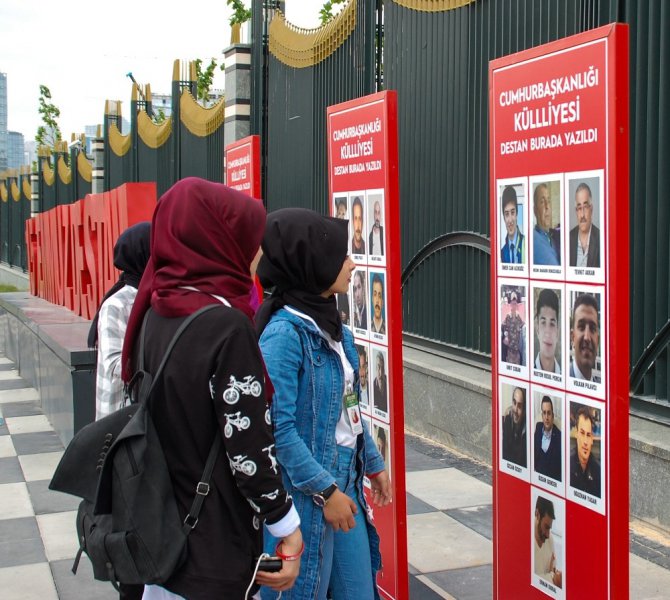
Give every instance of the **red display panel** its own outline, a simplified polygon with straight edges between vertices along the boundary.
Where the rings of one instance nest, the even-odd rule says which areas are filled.
[[[261,199],[260,154],[260,136],[252,135],[239,140],[226,146],[225,152],[226,160],[226,179],[227,185],[254,198]]]
[[[361,362],[361,385],[365,378],[367,384],[361,393],[361,413],[386,460],[393,488],[393,503],[382,508],[372,505],[369,482],[365,480],[365,492],[372,510],[373,519],[381,538],[382,568],[376,581],[383,598],[402,599],[408,598],[408,583],[405,476],[400,239],[399,226],[397,118],[397,98],[395,92],[387,91],[330,107],[327,112],[328,158],[330,211],[333,216],[349,219],[350,254],[356,265],[349,294],[339,294],[337,299],[343,322],[352,329]]]
[[[489,75],[491,198],[492,345],[494,516],[494,598],[627,598],[629,593],[628,536],[629,246],[628,27],[617,23],[490,62]]]

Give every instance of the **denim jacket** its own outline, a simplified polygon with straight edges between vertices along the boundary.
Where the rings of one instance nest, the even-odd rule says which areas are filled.
[[[260,345],[270,378],[275,390],[271,410],[276,447],[276,457],[281,469],[285,487],[291,495],[301,518],[301,528],[305,546],[299,577],[292,588],[281,597],[292,600],[314,600],[320,585],[328,585],[318,581],[323,540],[326,524],[322,509],[314,504],[311,496],[331,485],[335,480],[329,469],[334,466],[337,454],[335,436],[336,426],[341,414],[344,373],[340,359],[316,327],[295,314],[281,308],[272,317],[260,339]],[[384,470],[384,462],[366,426],[363,434],[358,436],[357,447],[358,482],[357,487],[362,506],[367,507],[363,493],[362,474],[372,474]],[[342,343],[345,353],[355,372],[355,386],[359,388],[358,371],[358,357],[351,332],[344,327]],[[374,582],[381,562],[379,550],[379,538],[368,517],[368,527]],[[265,530],[265,552],[273,554],[277,541]],[[263,600],[276,598],[276,594],[267,588],[263,588],[262,595]]]

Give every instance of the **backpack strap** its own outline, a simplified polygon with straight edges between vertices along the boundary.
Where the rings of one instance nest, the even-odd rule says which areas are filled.
[[[198,516],[205,498],[208,494],[210,489],[209,481],[210,481],[215,463],[218,455],[222,440],[220,433],[220,429],[217,427],[214,441],[210,450],[202,476],[196,487],[196,494],[188,514],[185,518],[182,527],[183,534],[187,535],[194,529],[198,522]]]
[[[181,335],[191,323],[201,314],[219,306],[219,304],[210,304],[189,315],[182,323],[173,336],[165,352],[162,360],[156,372],[153,376],[144,370],[144,338],[148,312],[143,322],[140,337],[140,356],[138,373],[143,374],[139,395],[139,402],[147,400],[175,345]],[[183,532],[186,536],[197,526],[199,513],[202,507],[205,498],[209,493],[210,488],[209,484],[222,442],[220,430],[217,426],[214,440],[210,450],[202,476],[196,487],[196,493],[189,512],[185,518],[182,527]]]
[[[146,403],[172,351],[178,340],[189,325],[200,315],[219,306],[219,304],[210,304],[201,308],[197,311],[189,315],[180,325],[173,336],[156,371],[153,375],[144,369],[144,355],[145,333],[149,312],[145,314],[140,334],[139,360],[138,369],[127,386],[128,395],[132,403]]]

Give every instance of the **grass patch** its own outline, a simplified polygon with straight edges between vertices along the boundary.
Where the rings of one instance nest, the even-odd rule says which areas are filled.
[[[0,293],[9,292],[16,292],[20,290],[16,287],[12,285],[2,284],[0,284]]]

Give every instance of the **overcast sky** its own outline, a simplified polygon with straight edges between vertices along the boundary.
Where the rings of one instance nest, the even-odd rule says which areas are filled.
[[[132,83],[126,75],[130,70],[139,83],[149,83],[153,93],[170,93],[174,59],[201,59],[207,64],[212,56],[223,62],[222,50],[230,43],[229,10],[224,0],[191,0],[184,4],[190,10],[177,12],[170,1],[163,4],[126,0],[116,0],[108,4],[89,0],[67,0],[60,2],[41,0],[0,0],[0,71],[8,75],[8,130],[23,132],[26,141],[34,139],[37,128],[41,123],[38,111],[39,85],[43,84],[50,88],[53,103],[62,111],[59,121],[64,138],[69,142],[71,133],[83,133],[85,126],[103,122],[105,100],[122,100],[124,117],[128,117]],[[323,3],[319,0],[286,0],[286,18],[296,25],[309,28],[318,26],[318,12]],[[223,88],[224,73],[217,70],[214,87]]]

